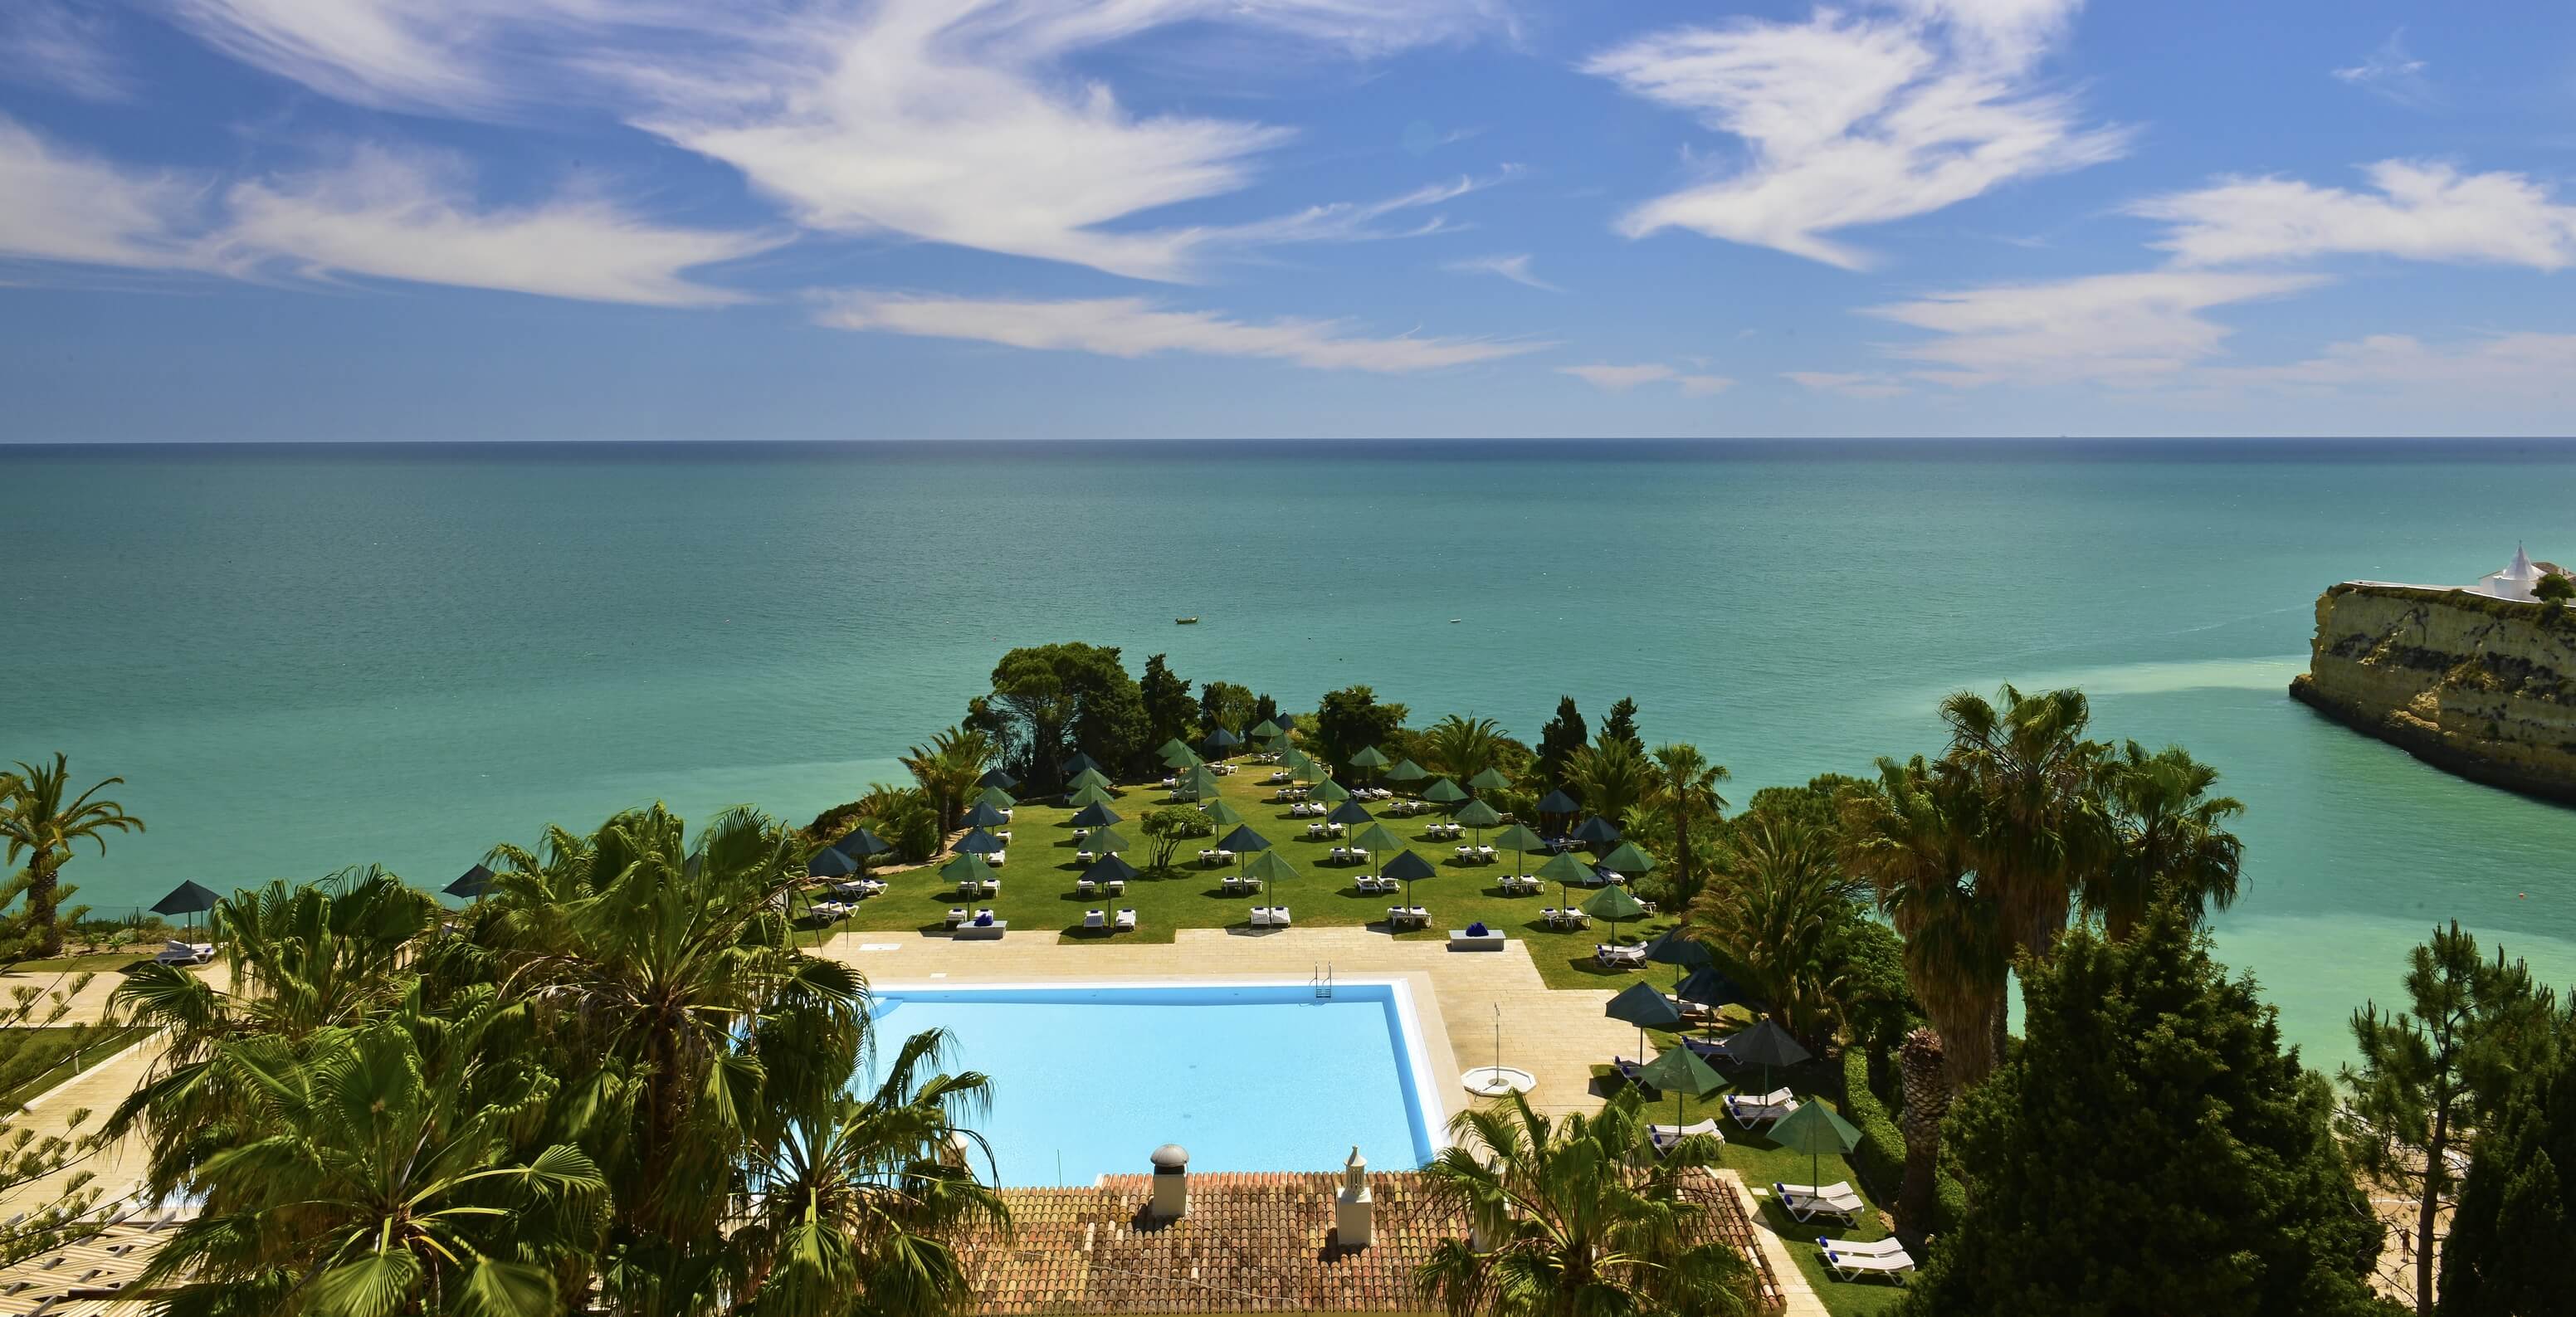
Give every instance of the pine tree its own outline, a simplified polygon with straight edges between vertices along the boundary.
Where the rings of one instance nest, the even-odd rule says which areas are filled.
[[[1646,750],[1636,722],[1638,707],[1634,699],[1622,697],[1612,708],[1599,733],[1601,742],[1622,741],[1641,754]]]
[[[1147,721],[1148,746],[1158,747],[1174,739],[1193,740],[1193,725],[1199,713],[1199,704],[1192,694],[1190,684],[1171,671],[1165,654],[1154,654],[1147,659],[1139,685]]]
[[[1568,765],[1573,755],[1589,742],[1589,728],[1573,697],[1561,696],[1554,718],[1542,728],[1537,759],[1538,775],[1545,790],[1561,789],[1566,785]]]
[[[2541,1035],[2557,1044],[2512,1083],[2499,1120],[2476,1144],[2448,1234],[2442,1244],[2439,1307],[2442,1317],[2531,1317],[2564,1309],[2568,1302],[2566,1260],[2576,1256],[2576,1043],[2576,1002],[2572,1002]]]
[[[2376,1308],[2366,1282],[2382,1234],[2330,1130],[2331,1089],[2280,1044],[2276,1015],[2247,980],[2230,980],[2175,906],[2160,904],[2126,943],[2080,927],[2061,940],[2050,963],[2022,960],[2028,1033],[2022,1049],[1955,1107],[1946,1138],[1967,1178],[1968,1207],[1960,1226],[1938,1244],[1907,1311],[1918,1314],[2050,1313],[2073,1317],[2364,1314]]]

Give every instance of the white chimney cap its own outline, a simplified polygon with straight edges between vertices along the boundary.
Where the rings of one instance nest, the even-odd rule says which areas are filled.
[[[1158,1173],[1176,1173],[1186,1169],[1188,1158],[1186,1150],[1176,1143],[1162,1145],[1153,1152],[1150,1159]]]

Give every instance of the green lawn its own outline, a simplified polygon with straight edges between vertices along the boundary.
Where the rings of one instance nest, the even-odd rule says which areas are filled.
[[[6,1029],[16,1047],[6,1071],[15,1082],[0,1094],[0,1102],[14,1109],[78,1074],[81,1068],[112,1056],[150,1030],[135,1027],[93,1028],[85,1031],[70,1027]],[[76,1060],[73,1055],[75,1038],[86,1031],[87,1037]]]
[[[1350,881],[1374,867],[1329,863],[1330,839],[1310,840],[1272,788],[1257,783],[1270,769],[1248,765],[1221,783],[1221,793],[1302,875],[1253,897],[1225,895],[1218,884],[1235,866],[1200,868],[1195,853],[1214,838],[1194,839],[1177,851],[1173,876],[1134,880],[1121,898],[1076,896],[1074,885],[1081,872],[1069,823],[1073,810],[1031,802],[1018,806],[999,898],[964,901],[928,867],[887,874],[888,892],[868,900],[839,929],[938,931],[952,905],[989,906],[1013,927],[1063,932],[1071,942],[1122,940],[1169,942],[1176,928],[1246,927],[1254,904],[1285,904],[1297,926],[1383,926],[1388,905],[1403,904],[1401,896],[1360,895]],[[1606,923],[1589,932],[1554,933],[1539,921],[1539,909],[1560,903],[1554,887],[1537,896],[1505,897],[1493,883],[1514,869],[1515,857],[1506,852],[1498,863],[1469,865],[1454,859],[1455,842],[1430,840],[1423,831],[1433,815],[1380,819],[1417,854],[1439,866],[1439,876],[1413,884],[1414,901],[1431,911],[1430,928],[1394,935],[1409,940],[1446,940],[1447,931],[1480,920],[1528,944],[1528,951],[1551,987],[1622,987],[1634,972],[1601,970],[1591,962],[1594,944],[1614,940]],[[1112,808],[1126,820],[1116,828],[1140,847],[1124,856],[1141,870],[1150,853],[1135,820],[1168,800],[1161,790],[1130,786]],[[1136,908],[1139,931],[1102,937],[1080,928],[1086,909]],[[1653,936],[1672,921],[1629,921],[1614,939],[1628,943]],[[1575,886],[1566,898],[1578,906],[1592,890]],[[1532,855],[1531,869],[1548,857]]]
[[[936,864],[885,874],[887,893],[867,900],[836,931],[941,932],[951,906],[989,906],[1015,930],[1062,931],[1069,943],[1169,942],[1178,928],[1246,927],[1253,904],[1286,904],[1297,926],[1384,926],[1386,908],[1402,898],[1357,893],[1350,879],[1376,868],[1329,863],[1330,839],[1308,840],[1305,819],[1292,818],[1272,787],[1259,784],[1271,769],[1248,764],[1221,782],[1220,794],[1296,868],[1300,878],[1270,885],[1259,897],[1225,895],[1218,882],[1236,866],[1200,868],[1195,853],[1214,838],[1189,840],[1176,854],[1177,873],[1132,881],[1121,898],[1077,896],[1073,886],[1084,866],[1076,863],[1069,808],[1031,802],[1017,806],[999,897],[967,901],[935,875]],[[1409,940],[1445,940],[1448,930],[1480,920],[1523,942],[1545,981],[1554,988],[1621,988],[1641,972],[1602,970],[1592,960],[1595,943],[1647,941],[1674,923],[1668,916],[1583,932],[1555,933],[1539,921],[1539,909],[1561,903],[1553,886],[1537,896],[1506,897],[1494,880],[1515,870],[1515,857],[1506,852],[1497,864],[1467,864],[1454,859],[1455,842],[1429,839],[1423,829],[1436,815],[1379,819],[1440,873],[1413,885],[1414,900],[1432,913],[1429,929],[1390,935]],[[1858,1228],[1795,1223],[1765,1196],[1763,1210],[1830,1309],[1837,1314],[1873,1314],[1892,1307],[1901,1291],[1886,1280],[1842,1282],[1825,1273],[1811,1240],[1821,1235],[1869,1240],[1885,1235],[1871,1213]],[[1726,1163],[1754,1186],[1808,1181],[1809,1160],[1729,1124]],[[1151,853],[1135,820],[1169,799],[1160,789],[1130,786],[1111,807],[1124,819],[1116,828],[1140,847],[1125,856],[1141,870]],[[1093,934],[1080,928],[1086,909],[1136,908],[1141,928],[1135,933]],[[1836,1092],[1834,1068],[1815,1062],[1778,1076],[1804,1098],[1813,1090]],[[1715,1097],[1683,1103],[1684,1124],[1724,1112]],[[1839,1158],[1827,1157],[1819,1173],[1825,1182],[1860,1178]],[[1652,966],[1643,972],[1668,987],[1673,968]],[[1594,890],[1576,887],[1565,898],[1578,907]],[[1672,1035],[1652,1031],[1651,1051],[1672,1044]],[[1757,1073],[1741,1080],[1748,1090],[1761,1082]],[[1665,1119],[1672,1109],[1669,1097],[1657,1106]]]
[[[34,977],[87,972],[107,973],[121,971],[151,959],[160,949],[158,942],[145,949],[132,948],[16,962],[0,972],[0,976]]]

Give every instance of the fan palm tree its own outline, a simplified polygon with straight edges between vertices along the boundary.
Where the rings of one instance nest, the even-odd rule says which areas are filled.
[[[1692,743],[1670,743],[1654,749],[1652,773],[1644,803],[1663,812],[1673,834],[1670,879],[1676,899],[1688,903],[1699,891],[1698,856],[1693,843],[1693,829],[1715,822],[1728,804],[1716,787],[1731,777],[1726,766],[1714,764]]]
[[[2245,810],[2236,798],[2208,794],[2220,775],[2177,745],[2150,754],[2132,740],[2105,767],[2106,790],[2116,811],[2117,851],[2101,875],[2083,888],[2084,910],[2101,917],[2111,938],[2125,938],[2156,900],[2170,898],[2196,923],[2211,908],[2224,910],[2233,904],[2240,887],[2242,843],[2225,825]]]
[[[563,890],[588,893],[563,908],[549,944],[521,947],[505,981],[534,999],[579,1055],[599,1059],[598,1089],[619,1094],[614,1124],[591,1129],[584,1145],[628,1147],[635,1155],[610,1165],[620,1229],[682,1250],[714,1237],[727,1188],[726,1169],[754,1129],[774,1071],[785,1064],[846,1074],[858,1053],[865,989],[849,966],[796,952],[784,899],[804,878],[802,854],[790,834],[753,810],[729,810],[686,846],[682,821],[658,805],[617,816],[557,861],[569,871],[548,880]]]
[[[1467,718],[1452,714],[1445,716],[1421,735],[1420,750],[1431,769],[1462,784],[1485,769],[1501,767],[1504,740],[1499,724],[1492,718]]]
[[[1568,762],[1567,777],[1576,794],[1593,813],[1615,824],[1623,824],[1632,810],[1647,799],[1655,784],[1655,770],[1643,753],[1623,739],[1612,738],[1577,750]]]
[[[944,1317],[968,1307],[975,1297],[954,1244],[971,1230],[1007,1227],[1008,1211],[996,1190],[978,1178],[967,1149],[984,1150],[982,1137],[960,1128],[958,1117],[983,1108],[988,1088],[980,1073],[924,1075],[945,1050],[945,1035],[930,1030],[905,1041],[876,1092],[866,1099],[837,1096],[790,1120],[784,1135],[757,1151],[750,1181],[761,1187],[750,1219],[729,1240],[747,1259],[749,1311],[764,1317],[837,1317],[850,1311],[852,1295],[864,1295],[874,1317]]]
[[[205,1153],[200,1143],[208,1132],[251,1120],[259,1099],[252,1090],[226,1080],[216,1063],[221,1048],[240,1038],[267,1038],[292,1054],[318,1033],[362,1025],[395,1006],[412,992],[411,947],[436,922],[436,902],[391,875],[374,868],[345,871],[321,883],[292,886],[280,881],[220,899],[209,917],[227,973],[218,979],[151,962],[134,968],[111,996],[111,1006],[135,1024],[165,1029],[167,1040],[155,1067],[114,1112],[105,1132],[112,1139],[137,1128],[147,1131],[147,1182],[159,1193],[177,1188]]]
[[[899,758],[935,811],[941,835],[956,829],[967,805],[977,791],[977,781],[994,758],[992,742],[982,731],[953,726],[936,734],[928,747],[915,745]]]
[[[1842,869],[1831,838],[1821,830],[1793,820],[1765,819],[1744,831],[1720,873],[1690,910],[1693,930],[1776,1012],[1783,1027],[1814,1046],[1831,1036],[1842,985],[1834,955],[1838,933],[1866,882],[1850,878]]]
[[[191,1317],[267,1314],[348,1317],[431,1311],[538,1317],[562,1311],[553,1262],[581,1245],[606,1183],[588,1155],[559,1143],[522,1155],[510,1133],[514,1121],[553,1087],[542,1066],[505,1059],[481,1037],[500,1013],[488,993],[461,1020],[431,1021],[412,1008],[357,1028],[332,1028],[301,1050],[272,1035],[224,1043],[213,1065],[258,1098],[253,1117],[215,1136],[190,1179],[204,1206],[154,1257],[141,1279],[149,1287],[178,1282],[161,1311]]]
[[[1717,1317],[1754,1311],[1749,1265],[1732,1247],[1716,1238],[1701,1193],[1723,1145],[1713,1138],[1690,1136],[1657,1155],[1637,1089],[1624,1089],[1597,1113],[1551,1118],[1532,1111],[1524,1097],[1464,1111],[1451,1121],[1452,1144],[1420,1173],[1434,1202],[1471,1225],[1470,1239],[1444,1239],[1416,1274],[1418,1292],[1458,1317],[1638,1317]]]
[[[57,916],[61,899],[70,893],[60,883],[61,870],[78,842],[89,841],[104,855],[107,832],[144,832],[144,821],[127,813],[117,801],[96,798],[101,790],[124,783],[121,777],[106,778],[67,800],[67,757],[57,752],[50,767],[18,763],[0,796],[0,841],[5,841],[6,863],[23,861],[24,932],[10,953],[36,958],[60,955],[63,943]]]
[[[1940,714],[1951,729],[1951,744],[1934,768],[1952,802],[1952,818],[1962,828],[1966,857],[1978,878],[1978,887],[2000,904],[2014,946],[2045,958],[2065,929],[2076,893],[2108,868],[2117,843],[2101,788],[2105,747],[2084,737],[2090,708],[2081,692],[2070,688],[2028,696],[2008,684],[2000,689],[2001,707],[1969,692],[1957,692],[1943,701]]]

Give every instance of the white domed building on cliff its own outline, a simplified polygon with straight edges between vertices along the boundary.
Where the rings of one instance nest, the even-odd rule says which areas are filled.
[[[2540,580],[2549,575],[2570,575],[2567,571],[2553,563],[2533,562],[2519,543],[2512,561],[2501,571],[2484,576],[2475,584],[2462,589],[2500,599],[2516,601],[2532,601],[2535,597],[2534,590]]]

